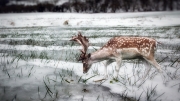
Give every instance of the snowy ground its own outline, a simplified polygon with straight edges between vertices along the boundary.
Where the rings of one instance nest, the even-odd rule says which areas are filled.
[[[71,27],[110,27],[153,27],[172,26],[179,26],[180,20],[179,21],[180,13],[179,11],[175,11],[173,12],[159,12],[139,13],[117,13],[113,14],[109,13],[110,14],[105,13],[101,14],[83,14],[63,13],[35,13],[15,14],[1,14],[0,19],[1,19],[1,23],[0,27],[4,28],[5,27],[23,27],[42,26],[50,26],[67,27],[62,24],[66,21],[68,21],[69,26],[68,29],[71,25]],[[23,20],[23,24],[22,22]]]
[[[175,101],[180,100],[180,52],[180,11],[174,12],[162,12],[136,13],[102,14],[82,14],[60,13],[41,13],[7,14],[0,14],[0,100],[11,100],[15,99],[19,101],[37,101],[41,100],[72,101],[93,101],[98,100],[102,101],[137,100],[152,100]],[[95,63],[87,74],[82,74],[82,64],[76,60],[80,54],[79,50],[81,47],[77,44],[69,41],[70,38],[78,32],[79,31],[89,38],[91,46],[89,48],[89,52],[95,51],[108,41],[112,36],[146,36],[151,37],[162,43],[158,47],[156,53],[156,59],[162,67],[164,71],[164,79],[162,79],[161,75],[153,68],[144,84],[142,86],[138,87],[139,82],[136,81],[143,75],[145,70],[144,65],[140,62],[136,61],[124,61],[121,68],[118,81],[113,80],[114,70],[114,63],[108,67],[109,79],[101,82],[93,82],[96,80],[103,78],[104,69],[103,67],[103,63]]]

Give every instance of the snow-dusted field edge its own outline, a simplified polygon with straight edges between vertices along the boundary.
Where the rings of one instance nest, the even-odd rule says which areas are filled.
[[[104,101],[104,99],[109,101],[114,100],[120,100],[122,96],[132,97],[143,101],[148,99],[151,100],[175,101],[180,100],[179,93],[180,95],[180,70],[179,72],[180,63],[178,59],[180,56],[180,52],[178,47],[180,47],[180,27],[179,29],[180,21],[180,14],[179,10],[174,12],[160,12],[138,13],[101,14],[51,13],[33,13],[11,14],[0,14],[0,58],[0,100],[12,99],[23,100],[27,98],[27,100],[40,100],[46,95],[45,100],[54,99],[60,101],[78,101],[83,100],[88,101],[97,100]],[[149,77],[143,85],[139,88],[135,83],[139,74],[141,77],[145,69],[142,63],[138,64],[134,61],[126,61],[124,62],[120,71],[120,77],[119,82],[113,81],[114,63],[108,67],[110,78],[104,82],[94,82],[94,80],[103,78],[104,69],[103,67],[103,63],[94,64],[91,70],[86,74],[82,74],[82,63],[75,61],[79,50],[81,47],[73,43],[68,41],[71,37],[73,35],[77,34],[77,31],[80,31],[89,38],[91,46],[90,47],[90,51],[94,51],[99,48],[113,36],[124,35],[146,36],[154,38],[164,44],[158,48],[156,54],[156,58],[160,63],[166,73],[165,83],[159,74],[153,68],[149,76]],[[101,90],[99,84],[110,88],[110,91],[122,95],[120,96],[113,96],[106,90]],[[65,72],[64,82],[58,73]],[[98,85],[88,88],[84,87],[86,85],[90,85],[92,84]],[[82,83],[88,78],[94,76],[96,76],[86,81],[88,82]],[[66,20],[69,24],[63,24]],[[73,78],[71,72],[75,73]],[[90,91],[86,93],[86,89]],[[67,70],[67,72],[61,70]]]
[[[23,27],[42,26],[55,26],[64,27],[64,22],[67,21],[69,26],[78,27],[84,27],[86,26],[91,27],[95,27],[99,26],[106,27],[112,26],[117,27],[117,26],[136,27],[150,27],[175,26],[179,26],[180,22],[179,17],[180,19],[180,11],[175,11],[173,12],[151,12],[123,13],[113,13],[91,14],[87,14],[67,13],[28,13],[18,14],[14,13],[10,14],[1,14],[0,19],[0,26],[1,28],[8,27]]]

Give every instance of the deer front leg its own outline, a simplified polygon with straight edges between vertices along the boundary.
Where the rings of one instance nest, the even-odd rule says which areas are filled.
[[[143,82],[148,75],[151,69],[151,65],[146,61],[144,60],[143,62],[146,69],[144,75],[142,79]]]
[[[121,66],[122,58],[120,57],[116,59],[116,65],[115,69],[116,73],[115,78],[118,78],[119,72]]]
[[[104,77],[105,79],[108,78],[107,67],[109,65],[114,61],[110,59],[108,61],[107,59],[104,63],[104,68],[105,66],[104,71]]]
[[[139,81],[140,79],[140,83],[138,87],[140,87],[144,82],[144,81],[148,75],[151,69],[151,65],[145,60],[143,60],[143,63],[146,69],[144,74],[143,77],[138,80]]]

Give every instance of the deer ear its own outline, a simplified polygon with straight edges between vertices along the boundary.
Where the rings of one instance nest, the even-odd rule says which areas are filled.
[[[92,57],[91,56],[90,52],[88,55],[88,58]]]

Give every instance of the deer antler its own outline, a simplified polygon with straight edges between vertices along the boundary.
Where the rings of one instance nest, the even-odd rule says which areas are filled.
[[[79,43],[81,46],[82,44],[83,49],[81,50],[79,51],[81,51],[81,55],[80,56],[79,61],[82,60],[86,59],[85,58],[86,53],[89,46],[89,40],[84,36],[82,36],[80,32],[78,32],[78,36],[75,35],[75,37],[74,35],[70,41],[75,41]]]

